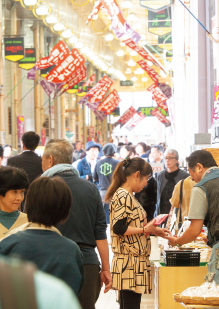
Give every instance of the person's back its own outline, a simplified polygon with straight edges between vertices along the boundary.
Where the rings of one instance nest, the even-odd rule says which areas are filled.
[[[99,182],[99,186],[100,190],[107,190],[111,183],[112,175],[117,165],[120,161],[116,160],[111,157],[107,157],[103,159],[99,161],[98,161],[95,167],[94,176],[94,182],[95,180]]]
[[[5,238],[0,242],[0,254],[7,255],[5,256],[15,255],[24,260],[33,262],[40,270],[59,278],[66,282],[74,291],[77,296],[82,288],[83,280],[83,265],[81,253],[77,245],[72,241],[58,234],[55,230],[37,229],[31,229],[31,228],[24,231],[20,231]]]
[[[40,137],[35,132],[29,131],[30,132],[25,132],[22,137],[23,149],[23,150],[22,154],[14,156],[15,157],[10,157],[7,162],[7,165],[12,166],[19,168],[21,168],[27,173],[28,177],[30,183],[39,176],[43,173],[42,168],[42,160],[34,151],[38,145],[39,143]]]

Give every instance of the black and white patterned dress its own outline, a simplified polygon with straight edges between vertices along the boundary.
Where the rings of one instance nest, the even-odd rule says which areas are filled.
[[[127,218],[127,224],[132,227],[143,228],[147,221],[146,217],[146,213],[135,197],[126,190],[120,187],[115,193],[110,203],[110,217],[111,239],[111,247],[114,255],[111,267],[112,278],[113,280],[112,285],[112,289],[119,290],[130,290],[137,293],[144,294],[151,293],[152,288],[151,277],[151,271],[149,259],[150,251],[151,250],[150,237],[146,237],[142,234],[138,234],[119,236],[113,233],[113,225],[119,220]]]

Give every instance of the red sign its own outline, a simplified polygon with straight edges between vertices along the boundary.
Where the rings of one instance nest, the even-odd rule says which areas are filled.
[[[136,62],[141,66],[143,70],[147,72],[147,73],[154,82],[158,84],[159,76],[157,72],[152,68],[148,65],[147,64],[145,61],[141,60],[141,61]]]
[[[153,84],[148,88],[146,89],[149,91],[153,94],[153,99],[156,101],[157,105],[166,111],[168,110],[168,108],[166,104],[163,102],[166,102],[167,98],[164,95],[160,89],[155,82],[154,84]]]
[[[85,78],[86,78],[86,69],[83,65],[76,69],[76,70],[71,76],[71,80],[72,81],[68,82],[67,87],[65,87],[63,92],[64,92],[70,89],[75,85],[77,84]]]
[[[117,106],[121,101],[121,100],[117,91],[115,90],[113,90],[100,104],[97,109],[97,110],[105,112],[105,114],[110,114]]]
[[[117,122],[117,123],[121,123],[123,125],[129,121],[137,112],[132,106],[127,110],[126,111],[122,116],[121,116]]]
[[[24,133],[25,124],[24,123],[24,116],[17,116],[17,128],[18,140],[18,144],[22,143],[21,142],[22,136]]]
[[[60,40],[52,49],[50,55],[50,56],[40,59],[36,64],[36,65],[38,68],[39,69],[43,69],[48,68],[48,67],[58,63],[62,60],[64,59],[64,58],[69,52],[68,48],[62,40]]]
[[[130,39],[126,39],[128,40],[123,41],[128,47],[134,50],[141,56],[145,59],[152,62],[153,64],[157,66],[161,69],[163,70],[163,69],[160,65],[154,58],[149,55],[147,51],[146,51],[142,48],[136,45],[136,43]]]
[[[130,131],[140,123],[145,117],[145,115],[140,112],[139,113],[134,115],[134,117],[130,120],[125,128],[129,130]]]
[[[46,140],[46,130],[47,129],[43,128],[41,130],[41,145],[44,146],[45,146]]]
[[[170,126],[171,124],[169,120],[156,108],[153,110],[151,110],[151,114],[152,116],[156,116],[160,122],[163,122],[161,123],[165,124],[165,126]]]
[[[85,96],[85,97],[89,97],[89,102],[93,103],[100,102],[104,97],[107,92],[113,83],[113,82],[109,77],[105,76],[104,76]]]
[[[83,87],[89,86],[94,83],[95,79],[95,72],[88,80],[88,81],[84,83],[80,89],[77,91],[80,92],[81,91]]]
[[[76,69],[84,64],[85,60],[83,56],[79,53],[77,49],[72,49],[63,59],[58,65],[51,70],[45,78],[50,82],[57,83],[63,83],[67,81],[75,71]]]

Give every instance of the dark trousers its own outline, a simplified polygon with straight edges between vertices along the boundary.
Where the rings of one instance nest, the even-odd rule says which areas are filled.
[[[103,205],[105,212],[106,216],[106,220],[107,224],[110,224],[109,211],[109,204],[104,202],[103,201]]]
[[[95,309],[95,304],[99,296],[99,295],[101,288],[101,282],[99,270],[99,265],[91,264],[86,264],[85,266],[84,264],[84,269],[85,281],[81,291],[79,295],[79,300],[83,309]]]
[[[136,293],[132,291],[126,290],[121,290],[120,293],[120,309],[140,309],[141,298],[142,294]]]

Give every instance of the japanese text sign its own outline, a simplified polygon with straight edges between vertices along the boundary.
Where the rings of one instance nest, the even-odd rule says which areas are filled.
[[[168,108],[166,104],[163,103],[166,102],[167,98],[164,95],[160,89],[155,82],[154,84],[153,84],[148,88],[146,89],[149,91],[153,94],[153,98],[156,102],[159,107],[165,110],[168,110]]]
[[[64,59],[67,54],[69,54],[69,51],[67,47],[63,41],[61,39],[52,49],[50,53],[50,56],[40,59],[36,64],[37,68],[40,69],[44,69],[48,67],[58,63]]]
[[[78,92],[82,91],[82,88],[85,87],[89,86],[94,83],[95,79],[95,72],[88,80],[88,81],[84,83],[80,89],[78,89]]]
[[[129,130],[130,131],[135,127],[144,119],[145,119],[145,116],[140,112],[136,114],[135,114],[133,118],[130,120],[125,128]]]
[[[151,79],[156,83],[158,83],[159,77],[158,73],[152,68],[148,65],[147,64],[145,61],[141,60],[141,61],[136,62],[141,66],[143,70],[147,72]]]
[[[109,89],[113,83],[113,82],[109,77],[105,76],[88,92],[89,93],[85,96],[89,96],[89,102],[93,103],[98,102],[102,100]]]
[[[121,100],[117,91],[115,90],[113,90],[100,104],[97,109],[97,110],[105,112],[105,114],[110,114],[117,106],[121,101]]]
[[[163,122],[161,123],[165,124],[165,126],[170,126],[171,124],[169,120],[156,108],[155,109],[151,111],[151,115],[154,116],[156,116],[160,122]]]
[[[75,71],[77,68],[84,64],[85,60],[83,56],[79,53],[77,49],[72,49],[71,52],[64,57],[62,61],[60,61],[58,65],[51,70],[45,78],[50,82],[57,83],[63,83],[67,81]]]
[[[127,123],[136,113],[136,110],[132,107],[131,107],[127,110],[126,111],[122,116],[121,116],[117,122],[123,124]]]
[[[71,80],[72,81],[68,82],[67,87],[64,88],[64,91],[66,91],[70,89],[75,85],[79,83],[79,82],[85,78],[86,78],[86,69],[83,64],[82,66],[81,66],[75,70],[75,71],[71,76]]]
[[[23,57],[24,59],[24,38],[22,37],[18,37],[14,38],[4,38],[5,52],[5,59],[15,62],[21,60]]]

